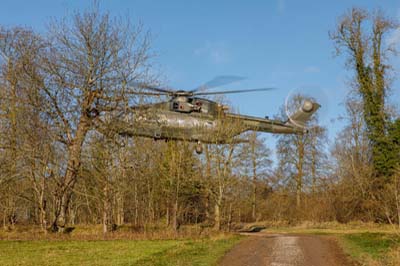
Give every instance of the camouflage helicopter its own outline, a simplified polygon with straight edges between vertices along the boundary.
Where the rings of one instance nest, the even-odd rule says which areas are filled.
[[[158,87],[143,83],[137,83],[133,85],[142,89],[137,94],[148,96],[166,96],[171,99],[162,102],[133,106],[129,115],[119,119],[113,119],[112,129],[117,131],[119,135],[147,137],[157,140],[173,140],[193,142],[197,143],[195,150],[199,155],[203,150],[202,143],[211,144],[220,144],[246,142],[239,138],[240,134],[248,130],[281,134],[301,134],[307,132],[305,125],[319,108],[319,104],[309,99],[305,99],[297,110],[291,115],[287,121],[273,120],[273,119],[243,115],[229,112],[228,107],[215,101],[200,97],[201,96],[266,91],[273,90],[273,88],[266,88],[243,90],[232,90],[208,92],[204,90],[234,82],[244,78],[233,76],[218,76],[204,85],[189,91]]]

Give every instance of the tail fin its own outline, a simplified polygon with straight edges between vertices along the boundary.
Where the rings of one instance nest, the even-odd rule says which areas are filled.
[[[293,114],[289,116],[289,121],[285,124],[290,124],[299,127],[303,128],[306,127],[306,123],[310,120],[312,115],[321,107],[321,105],[315,102],[313,102],[309,100],[305,100],[300,108]]]

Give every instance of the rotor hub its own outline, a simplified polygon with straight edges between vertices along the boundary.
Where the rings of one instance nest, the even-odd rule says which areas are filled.
[[[174,99],[174,101],[181,102],[188,102],[188,97],[185,95],[177,95]]]
[[[188,92],[190,91],[179,90],[173,93],[173,94],[178,97],[181,96],[188,97],[186,96],[190,96],[194,93]]]

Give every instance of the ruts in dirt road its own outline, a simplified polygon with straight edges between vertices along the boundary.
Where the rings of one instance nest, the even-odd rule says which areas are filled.
[[[220,264],[222,266],[311,266],[347,266],[353,265],[343,253],[332,238],[324,236],[298,235],[274,234],[258,233],[256,234],[250,234],[249,238],[244,240],[225,255]]]

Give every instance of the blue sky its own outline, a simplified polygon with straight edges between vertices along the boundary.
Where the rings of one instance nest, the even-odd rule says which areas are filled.
[[[216,1],[205,1],[121,0],[104,0],[99,2],[101,9],[108,10],[114,15],[127,15],[135,22],[141,21],[153,34],[153,49],[158,55],[155,60],[158,69],[163,75],[168,86],[184,89],[192,89],[216,76],[225,74],[245,76],[246,80],[224,87],[229,89],[269,87],[276,87],[280,89],[272,92],[229,95],[228,99],[234,107],[242,113],[258,116],[275,115],[291,90],[304,90],[317,94],[322,100],[322,124],[328,126],[331,140],[342,127],[342,122],[335,120],[343,111],[342,101],[349,90],[348,82],[352,74],[344,68],[344,57],[334,57],[333,43],[329,40],[328,31],[333,30],[338,17],[353,6],[363,7],[371,10],[378,7],[391,16],[400,18],[400,2],[393,0],[380,1],[342,0],[331,1],[311,0],[297,1],[293,0],[247,1],[224,0]],[[65,16],[77,9],[82,9],[90,5],[91,1],[46,0],[26,1],[17,0],[9,1],[0,0],[0,24],[5,26],[26,25],[40,31],[44,30],[49,18]],[[398,89],[393,88],[393,97],[399,100]],[[400,60],[396,58],[394,62],[397,72]],[[399,32],[395,37],[400,40]]]

